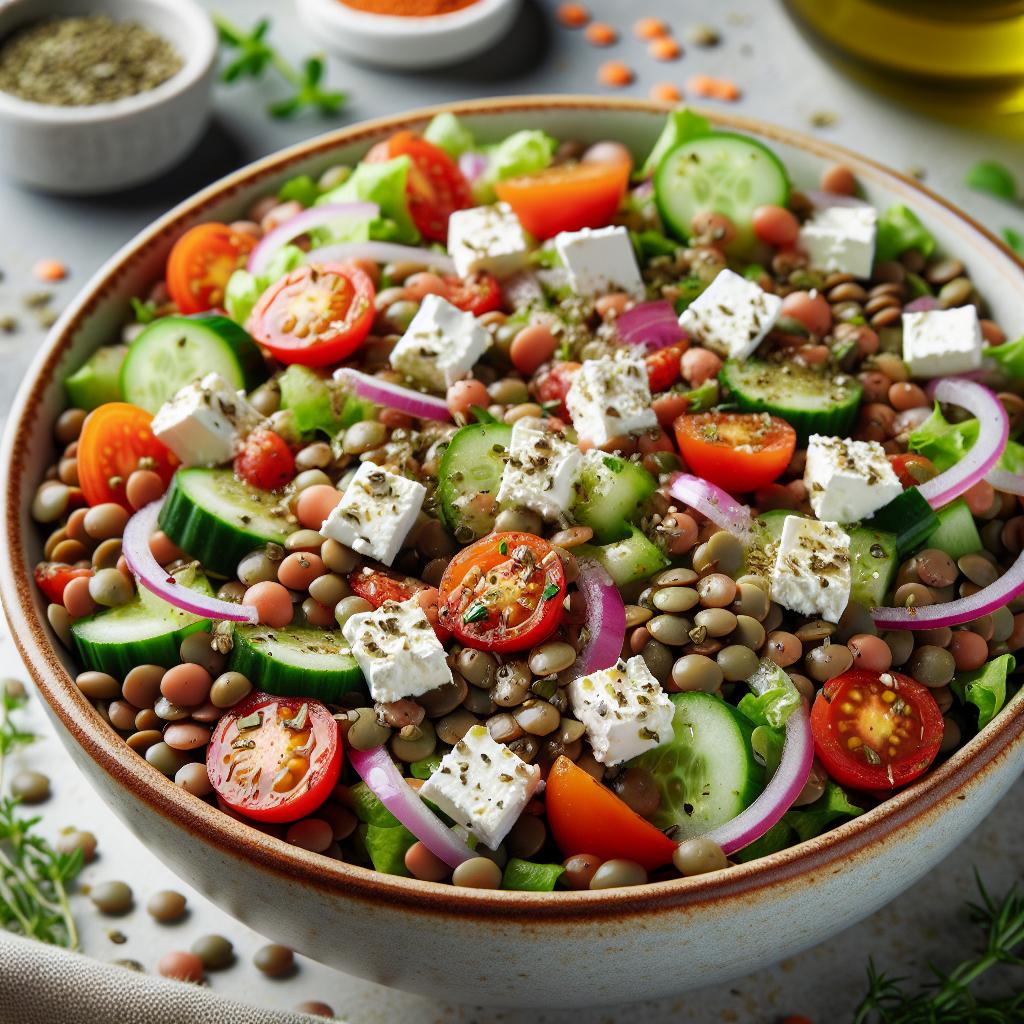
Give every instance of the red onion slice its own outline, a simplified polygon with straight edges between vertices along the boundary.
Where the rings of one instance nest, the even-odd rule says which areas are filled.
[[[622,313],[616,320],[616,327],[620,337],[628,344],[645,346],[653,351],[676,343],[686,338],[687,334],[679,324],[678,318],[671,304],[666,299],[641,303]]]
[[[467,151],[460,155],[458,162],[459,169],[470,184],[474,183],[486,171],[488,164],[488,159],[485,154],[473,151]]]
[[[672,481],[670,488],[671,495],[700,513],[720,527],[732,533],[745,543],[749,541],[753,523],[749,508],[737,501],[725,491],[704,479],[688,474],[678,474]]]
[[[445,400],[418,392],[371,376],[354,369],[343,367],[335,372],[334,379],[349,386],[358,395],[376,404],[398,410],[416,418],[450,422],[452,417]]]
[[[940,304],[934,296],[928,295],[924,295],[913,300],[903,307],[903,311],[908,313],[933,311],[940,308]]]
[[[975,382],[958,378],[947,378],[933,383],[929,388],[930,395],[937,401],[959,405],[971,412],[979,421],[979,435],[974,444],[953,467],[919,486],[919,491],[933,508],[940,508],[956,498],[987,475],[995,466],[1004,451],[1008,439],[1009,423],[1004,407],[995,394],[987,388]]]
[[[986,474],[985,480],[999,491],[1020,495],[1024,495],[1024,475],[1000,469],[993,469]]]
[[[579,574],[577,585],[586,602],[586,623],[589,639],[579,654],[571,671],[573,679],[612,667],[620,658],[625,637],[626,623],[625,609],[620,592],[605,569],[593,559],[581,558],[579,562]]]
[[[141,585],[168,603],[184,611],[206,618],[256,624],[258,616],[255,608],[225,601],[196,592],[180,584],[160,566],[151,552],[149,544],[151,535],[157,528],[159,513],[165,499],[161,498],[142,508],[129,519],[123,534],[123,552],[129,569]]]
[[[991,613],[1004,606],[1024,591],[1024,551],[999,579],[971,596],[937,604],[917,607],[880,607],[872,610],[872,616],[876,624],[885,629],[902,629],[911,630],[950,627],[969,622]]]
[[[355,259],[366,259],[382,264],[390,262],[412,262],[427,266],[446,274],[455,274],[454,260],[445,253],[433,250],[380,241],[362,241],[329,245],[307,253],[306,262],[344,262]]]
[[[453,868],[476,856],[466,843],[433,814],[401,775],[385,748],[378,747],[368,751],[361,751],[348,747],[346,754],[354,769],[387,809],[436,856]]]
[[[346,220],[359,219],[369,220],[379,216],[380,210],[376,204],[364,202],[353,202],[312,207],[291,218],[264,236],[249,256],[247,270],[255,276],[264,272],[276,253],[288,243],[314,229]]]

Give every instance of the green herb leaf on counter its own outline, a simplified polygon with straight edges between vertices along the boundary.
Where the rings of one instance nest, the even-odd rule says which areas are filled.
[[[1003,229],[1003,238],[1013,251],[1024,259],[1024,233],[1018,231],[1012,228],[1008,227]]]
[[[983,192],[1000,199],[1013,200],[1017,194],[1017,186],[1013,175],[1007,167],[995,160],[981,160],[974,164],[967,172],[964,180],[966,185],[976,191]]]

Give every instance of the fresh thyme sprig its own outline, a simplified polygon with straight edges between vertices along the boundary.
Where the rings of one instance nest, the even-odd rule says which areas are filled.
[[[1009,1024],[1024,1021],[1024,991],[1019,981],[1015,987],[1019,994],[1004,999],[985,1000],[975,996],[970,987],[983,975],[997,965],[1024,968],[1024,894],[1015,885],[999,902],[990,897],[980,879],[976,876],[981,903],[968,905],[971,919],[985,929],[985,945],[982,952],[947,971],[929,963],[935,979],[913,993],[903,987],[906,979],[888,976],[876,970],[873,961],[868,966],[868,990],[854,1015],[854,1024]]]
[[[24,697],[0,688],[0,926],[38,940],[72,949],[78,949],[78,937],[68,898],[68,885],[80,872],[83,861],[81,849],[70,853],[59,853],[34,830],[41,818],[22,818],[17,815],[19,800],[2,796],[4,767],[7,754],[15,748],[32,742],[36,737],[18,726],[11,716],[24,704]]]
[[[292,95],[268,105],[267,110],[275,118],[289,118],[306,109],[312,109],[326,116],[337,114],[347,101],[347,93],[323,89],[324,59],[315,56],[307,59],[299,70],[288,61],[266,40],[271,24],[269,19],[260,19],[249,33],[218,15],[213,17],[223,45],[233,51],[234,57],[220,75],[224,82],[231,83],[247,78],[259,79],[272,67],[295,90]]]

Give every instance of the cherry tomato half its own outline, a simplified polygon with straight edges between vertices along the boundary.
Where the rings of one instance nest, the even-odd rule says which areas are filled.
[[[293,454],[284,439],[274,431],[260,428],[249,435],[234,460],[234,468],[237,475],[254,487],[269,491],[277,490],[291,481],[295,476],[295,464]]]
[[[228,225],[217,223],[205,223],[192,228],[179,238],[169,254],[166,270],[166,284],[171,298],[183,314],[199,313],[222,306],[228,280],[235,271],[245,266],[247,256],[257,243],[252,235],[232,230]]]
[[[938,753],[944,730],[942,714],[929,689],[903,674],[892,671],[881,673],[855,668],[827,682],[815,700],[811,713],[811,722],[816,752],[829,774],[839,783],[859,790],[878,791],[891,790],[907,784],[924,773]]]
[[[905,453],[889,456],[889,460],[896,474],[904,488],[920,485],[936,476],[938,471],[934,464],[924,456],[914,453]]]
[[[338,780],[342,762],[342,743],[336,722],[323,704],[312,700],[279,697],[257,692],[228,712],[218,722],[207,751],[207,765],[211,782],[219,798],[240,814],[264,822],[289,822],[309,815],[327,799]]]
[[[250,319],[250,329],[255,338],[283,363],[322,366],[341,362],[360,346],[370,331],[374,318],[375,287],[371,279],[363,270],[351,265],[329,263],[302,266],[290,273],[266,291],[257,303]]]
[[[645,357],[645,363],[648,375],[650,391],[652,395],[666,391],[680,378],[681,372],[680,362],[682,355],[688,348],[688,342],[665,347]]]
[[[352,593],[378,608],[387,601],[404,602],[417,595],[422,595],[419,600],[434,628],[435,633],[442,644],[446,644],[451,636],[450,631],[439,622],[439,597],[437,589],[418,579],[380,570],[374,570],[364,567],[350,573],[347,579]]]
[[[97,407],[86,417],[78,443],[77,464],[80,486],[89,506],[113,501],[131,511],[125,491],[128,476],[140,467],[140,459],[151,460],[143,465],[158,473],[168,487],[179,460],[156,438],[151,429],[152,416],[144,410],[128,403],[110,402]]]
[[[565,857],[581,854],[591,854],[603,860],[622,858],[631,860],[650,870],[670,863],[676,844],[658,829],[635,812],[614,793],[564,756],[559,756],[548,773],[545,793],[546,819],[556,843]]]
[[[65,563],[51,562],[41,562],[36,565],[33,574],[35,583],[51,603],[63,604],[63,596],[66,585],[73,579],[81,577],[92,577],[94,569],[84,567],[76,568]]]
[[[568,361],[550,364],[535,377],[532,387],[537,400],[552,409],[554,413],[568,422],[571,418],[564,402],[576,373],[581,367],[581,363]],[[557,403],[557,406],[549,406],[548,403]]]
[[[410,131],[401,131],[385,141],[374,146],[365,157],[365,163],[384,162],[405,155],[412,161],[405,189],[411,217],[418,230],[427,240],[444,242],[447,238],[448,220],[452,212],[472,206],[472,193],[468,182],[455,161],[443,150]]]
[[[527,533],[507,532],[489,535],[459,552],[448,565],[441,582],[440,620],[465,646],[496,652],[525,650],[541,642],[553,633],[562,617],[566,586],[563,564],[549,543],[538,537]]]
[[[681,416],[673,423],[677,441],[684,459],[694,473],[730,492],[748,492],[767,485],[780,476],[790,462],[796,445],[796,432],[785,420],[762,413],[749,414],[708,412]]]
[[[469,312],[476,316],[499,309],[502,302],[502,295],[499,283],[492,275],[483,272],[464,279],[452,275],[444,278],[447,289],[446,298],[451,304],[464,311]]]

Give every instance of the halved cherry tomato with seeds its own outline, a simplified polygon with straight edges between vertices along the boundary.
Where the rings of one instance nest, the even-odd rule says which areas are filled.
[[[41,562],[36,565],[33,574],[36,585],[40,588],[50,602],[59,604],[63,602],[63,595],[66,585],[73,579],[83,577],[90,577],[94,574],[92,569],[83,567],[77,568],[64,563],[52,562]]]
[[[347,580],[353,595],[360,597],[377,609],[387,601],[402,602],[420,594],[420,602],[433,626],[438,639],[445,645],[451,637],[451,631],[439,622],[439,598],[437,589],[416,578],[364,567],[349,574]]]
[[[247,437],[234,461],[234,468],[237,475],[254,487],[270,491],[283,487],[295,477],[295,463],[293,454],[284,439],[274,431],[267,429],[258,429]]]
[[[221,717],[207,749],[207,767],[214,790],[227,806],[248,817],[265,822],[290,822],[313,813],[330,795],[339,777],[342,761],[342,743],[337,724],[325,706],[318,701],[256,693]]]
[[[920,485],[936,476],[938,471],[934,464],[924,456],[910,452],[901,454],[889,456],[889,460],[896,474],[904,488]]]
[[[223,223],[205,223],[192,228],[179,238],[168,257],[166,272],[166,284],[171,298],[183,314],[201,313],[222,305],[228,280],[235,271],[245,266],[247,256],[257,243],[252,235],[236,231]]]
[[[161,478],[166,488],[170,483],[179,460],[154,435],[151,428],[152,416],[142,408],[123,402],[110,402],[97,407],[86,418],[78,441],[77,464],[80,487],[89,505],[114,502],[133,512],[125,491],[128,475],[140,468],[154,470]]]
[[[362,269],[350,264],[327,263],[302,266],[288,274],[265,292],[255,306],[249,324],[252,335],[283,363],[316,366],[330,365],[344,360],[362,344],[371,329],[375,314],[374,301],[376,293],[373,281]]]
[[[817,755],[832,778],[843,785],[866,791],[891,790],[907,784],[924,773],[937,755],[944,732],[942,713],[929,689],[903,674],[892,671],[881,673],[855,668],[827,682],[815,700],[811,713],[811,723]]]
[[[494,652],[520,651],[529,648],[551,636],[561,620],[566,587],[564,569],[557,554],[545,540],[528,533],[507,532],[490,535],[465,548],[452,559],[441,580],[440,621],[466,646]]]
[[[666,391],[680,378],[681,372],[680,362],[682,355],[688,348],[688,343],[682,343],[669,346],[646,356],[645,363],[648,375],[650,391],[654,394]]]
[[[499,309],[502,302],[502,294],[498,280],[488,273],[479,273],[464,279],[453,275],[444,277],[447,288],[446,298],[451,304],[464,311],[469,312],[476,316]]]
[[[570,416],[565,404],[565,399],[572,384],[572,380],[582,364],[575,362],[558,362],[542,370],[532,383],[532,387],[535,397],[544,407],[557,414],[565,421],[570,421]]]
[[[694,473],[730,492],[750,492],[771,483],[781,475],[788,465],[796,447],[796,432],[785,420],[763,413],[729,413],[709,412],[680,416],[674,424],[677,442],[684,459]]]

